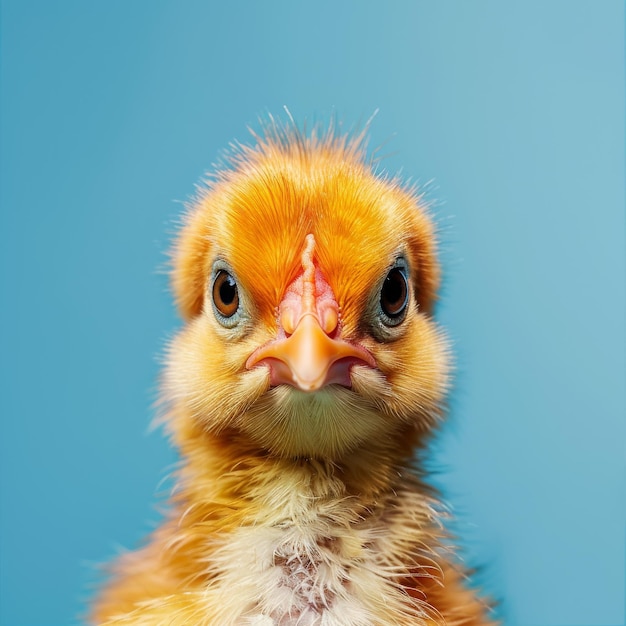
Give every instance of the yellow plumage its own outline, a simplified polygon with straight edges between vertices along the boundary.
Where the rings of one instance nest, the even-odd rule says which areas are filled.
[[[383,626],[394,624],[489,624],[484,603],[463,586],[464,573],[451,559],[436,500],[412,469],[412,456],[439,419],[449,375],[447,344],[431,315],[438,282],[435,232],[419,198],[396,181],[375,176],[365,158],[361,140],[333,135],[303,137],[296,130],[273,127],[251,147],[243,147],[192,206],[174,249],[173,290],[186,324],[171,345],[163,385],[167,428],[183,460],[169,516],[143,549],[122,558],[115,566],[115,575],[94,606],[93,623],[146,625]]]

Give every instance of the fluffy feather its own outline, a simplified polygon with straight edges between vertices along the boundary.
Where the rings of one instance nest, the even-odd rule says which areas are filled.
[[[435,230],[417,194],[396,180],[376,176],[366,158],[362,136],[350,139],[330,131],[321,137],[274,125],[250,147],[240,147],[227,166],[218,173],[192,205],[173,251],[172,289],[186,324],[170,347],[162,391],[167,405],[166,426],[183,462],[168,517],[143,549],[119,559],[112,580],[95,603],[92,622],[111,626],[136,625],[382,626],[414,624],[489,625],[486,605],[464,585],[465,574],[451,556],[438,502],[413,468],[413,455],[439,420],[449,377],[448,344],[431,316],[438,283]],[[350,385],[329,384],[311,393],[285,384],[271,385],[267,366],[246,367],[250,355],[282,333],[279,310],[286,291],[303,273],[307,240],[316,268],[335,294],[339,319],[333,334],[371,354],[376,367],[357,362],[350,368]],[[406,317],[396,326],[382,324],[377,316],[382,285],[397,258],[405,259],[410,284]],[[237,324],[223,324],[214,310],[211,286],[216,267],[226,268],[236,281],[239,300]]]

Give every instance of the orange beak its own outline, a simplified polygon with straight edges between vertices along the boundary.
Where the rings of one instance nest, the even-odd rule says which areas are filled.
[[[293,386],[303,391],[315,391],[327,385],[334,384],[351,387],[350,370],[353,364],[376,366],[373,356],[362,346],[339,338],[340,330],[339,308],[331,288],[318,269],[314,267],[311,257],[315,243],[312,235],[308,235],[306,249],[303,255],[304,272],[288,287],[279,308],[279,331],[276,338],[253,352],[245,364],[248,369],[258,365],[267,365],[270,370],[270,384],[274,386],[284,384]]]
[[[274,340],[254,352],[246,363],[247,369],[259,364],[269,365],[270,371],[270,385],[288,384],[305,391],[314,391],[330,384],[339,384],[347,387],[351,387],[350,374],[351,365],[358,363],[375,367],[375,361],[369,352],[363,347],[341,340],[331,338],[324,330],[315,316],[307,312],[300,319],[293,333],[288,337]]]

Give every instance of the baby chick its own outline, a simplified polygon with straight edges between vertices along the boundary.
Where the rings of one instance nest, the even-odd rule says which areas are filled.
[[[434,227],[417,195],[397,181],[375,175],[365,155],[363,135],[351,138],[332,131],[304,136],[296,128],[271,124],[252,147],[241,147],[194,202],[174,247],[172,285],[185,325],[171,344],[162,388],[167,407],[166,427],[183,460],[168,515],[143,548],[118,560],[113,577],[96,602],[91,616],[94,624],[162,626],[289,626],[490,625],[487,606],[466,584],[466,575],[452,557],[434,491],[424,484],[413,458],[442,416],[442,403],[449,381],[449,356],[445,337],[431,316],[439,278]]]

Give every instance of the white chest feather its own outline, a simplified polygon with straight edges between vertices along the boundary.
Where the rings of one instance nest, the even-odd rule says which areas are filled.
[[[312,529],[292,528],[256,528],[240,529],[226,546],[217,555],[222,566],[220,585],[224,594],[223,599],[230,607],[237,605],[235,612],[224,610],[225,614],[240,616],[231,623],[275,626],[299,626],[371,624],[367,611],[360,598],[365,589],[360,589],[354,578],[354,563],[345,552],[344,540],[321,536]]]
[[[407,561],[415,563],[415,553],[406,552],[407,541],[418,547],[425,536],[418,520],[402,517],[397,525],[393,519],[362,519],[357,522],[348,519],[349,506],[339,506],[335,516],[315,515],[299,520],[284,520],[274,525],[256,525],[239,528],[213,554],[211,568],[217,575],[209,592],[224,618],[223,624],[266,626],[355,626],[419,623],[413,620],[428,616],[429,609],[421,601],[410,598],[402,589],[401,580],[407,573]],[[388,621],[390,615],[397,616]]]

